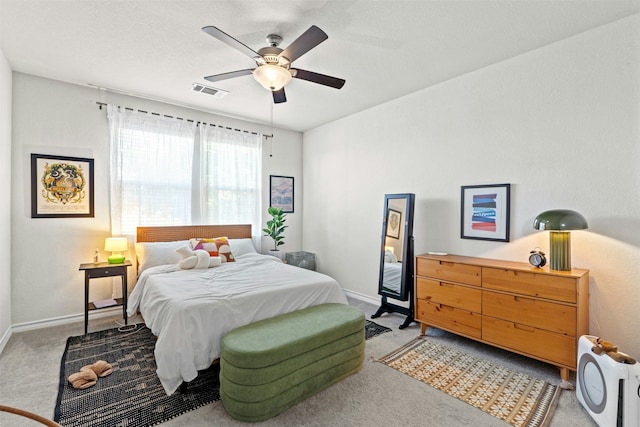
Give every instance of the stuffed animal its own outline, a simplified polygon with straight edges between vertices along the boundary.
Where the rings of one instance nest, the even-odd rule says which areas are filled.
[[[617,352],[618,348],[618,347],[610,342],[602,340],[600,337],[596,338],[595,344],[592,349],[593,352],[597,354],[614,352]]]
[[[179,263],[179,267],[182,269],[201,269],[219,266],[221,263],[220,257],[211,257],[207,251],[198,249],[194,251],[192,250],[190,245],[185,245],[175,250],[183,258]]]
[[[630,364],[636,364],[637,362],[634,358],[622,352],[618,352],[618,346],[608,341],[602,340],[601,338],[597,337],[592,348],[593,352],[598,355],[605,354],[610,357],[614,360],[619,363]]]

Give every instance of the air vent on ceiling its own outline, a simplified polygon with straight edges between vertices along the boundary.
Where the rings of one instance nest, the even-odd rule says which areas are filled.
[[[222,99],[230,92],[219,89],[197,83],[193,83],[192,87],[192,91],[196,92],[200,92],[206,94],[214,96],[215,98]]]

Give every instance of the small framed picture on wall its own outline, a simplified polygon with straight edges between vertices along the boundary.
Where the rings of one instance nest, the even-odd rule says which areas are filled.
[[[294,213],[294,177],[270,175],[270,206],[283,209],[284,213]]]
[[[508,242],[510,238],[509,232],[510,216],[510,184],[497,184],[495,185],[477,185],[461,187],[461,238]]]

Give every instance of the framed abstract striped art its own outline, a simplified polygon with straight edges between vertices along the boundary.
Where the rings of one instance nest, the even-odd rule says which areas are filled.
[[[510,184],[495,184],[491,185],[461,186],[461,238],[469,239],[486,240],[508,242],[510,238],[509,230],[510,218]]]

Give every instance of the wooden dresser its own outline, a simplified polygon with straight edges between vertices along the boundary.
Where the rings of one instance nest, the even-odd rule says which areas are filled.
[[[560,368],[561,379],[569,381],[569,370],[576,370],[578,337],[588,334],[588,293],[589,285],[588,270],[574,269],[565,272],[533,267],[525,263],[452,255],[424,255],[415,256],[415,320],[421,323],[421,332],[424,336],[427,326],[432,326],[555,365]]]

